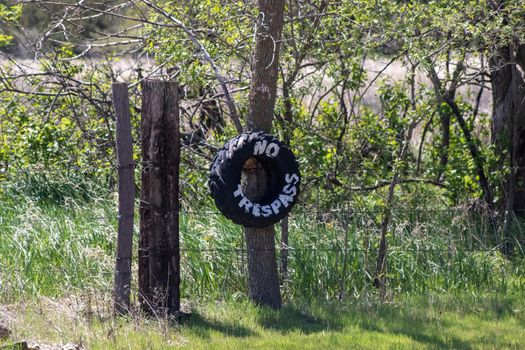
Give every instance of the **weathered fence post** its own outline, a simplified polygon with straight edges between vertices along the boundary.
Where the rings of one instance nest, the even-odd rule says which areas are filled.
[[[118,220],[118,230],[115,272],[114,309],[116,314],[125,314],[129,309],[130,303],[131,268],[132,246],[134,203],[135,191],[134,174],[133,151],[131,128],[131,121],[129,107],[128,88],[126,83],[114,83],[112,87],[113,95],[113,102],[116,114],[116,138],[118,169],[118,195],[119,199]]]
[[[179,187],[180,139],[178,101],[178,86],[175,82],[155,81],[143,81],[142,86],[143,93],[141,130],[143,165],[141,196],[141,225],[139,253],[139,295],[143,310],[156,313],[177,314],[180,309],[180,263],[179,230]]]

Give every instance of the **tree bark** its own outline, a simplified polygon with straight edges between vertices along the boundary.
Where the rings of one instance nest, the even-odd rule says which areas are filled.
[[[437,175],[436,181],[442,181],[442,176],[446,169],[448,162],[449,155],[450,135],[450,123],[451,121],[450,114],[446,111],[441,110],[439,113],[442,134],[441,135],[441,142],[439,150],[440,161],[439,166],[438,177]]]
[[[259,130],[267,132],[271,132],[276,95],[278,68],[279,51],[281,43],[282,31],[284,20],[284,0],[258,0],[259,15],[256,32],[256,41],[253,58],[252,69],[252,77],[251,88],[249,98],[249,114],[246,128],[249,130]]]
[[[267,133],[271,132],[276,95],[279,51],[284,20],[284,0],[258,0],[259,16],[256,31],[256,40],[253,59],[251,88],[249,98],[249,112],[246,129],[252,131],[262,131]],[[262,228],[245,228],[248,259],[249,285],[249,298],[257,304],[269,306],[273,308],[281,308],[281,300],[275,248],[275,230],[273,226]],[[256,177],[255,182],[265,181],[265,176],[262,171],[245,174],[249,177]],[[246,196],[258,196],[258,194],[246,188]],[[254,182],[248,178],[248,183]],[[265,186],[253,186],[256,188]]]
[[[493,96],[492,141],[499,156],[499,168],[506,167],[510,168],[508,176],[500,186],[501,197],[497,204],[498,209],[504,212],[504,238],[503,251],[506,255],[511,254],[512,249],[510,228],[514,217],[525,218],[525,208],[525,44],[521,43],[517,45],[506,45],[494,48],[489,62],[491,73],[491,80]]]

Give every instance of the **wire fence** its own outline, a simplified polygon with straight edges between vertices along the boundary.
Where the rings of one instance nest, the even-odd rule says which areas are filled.
[[[486,208],[477,206],[429,207],[429,203],[397,203],[390,210],[392,216],[388,228],[388,269],[389,287],[392,291],[423,292],[430,290],[513,290],[525,294],[525,259],[506,259],[501,253],[505,238],[502,234],[500,221],[496,227],[487,215]],[[281,241],[281,229],[276,227],[275,255],[280,267],[285,256],[288,264],[282,283],[285,296],[289,298],[308,298],[320,296],[330,300],[345,295],[357,296],[374,290],[372,286],[382,219],[386,209],[380,205],[368,207],[363,204],[353,202],[337,203],[331,209],[313,200],[317,194],[310,196],[310,202],[299,202],[290,214],[289,241],[286,245]],[[84,208],[76,204],[63,204],[64,213],[52,219],[48,228],[24,227],[24,235],[16,235],[17,242],[0,237],[3,255],[0,259],[0,287],[7,296],[28,293],[56,294],[71,288],[110,289],[114,274],[115,235],[119,219],[116,202],[108,199]],[[201,296],[231,295],[246,290],[247,268],[247,255],[270,250],[247,250],[241,227],[224,219],[208,197],[206,206],[200,211],[184,203],[180,211],[181,223],[181,236],[180,247],[183,291],[186,295]],[[134,255],[123,258],[132,260],[136,276],[140,216],[137,211],[134,216]],[[523,255],[524,225],[517,224],[514,241],[518,258]],[[52,235],[60,238],[52,244],[43,239]],[[1,183],[0,187],[17,189],[17,184]],[[100,249],[102,253],[92,254],[94,248]],[[135,209],[141,204],[137,199]],[[495,212],[500,217],[505,213]]]

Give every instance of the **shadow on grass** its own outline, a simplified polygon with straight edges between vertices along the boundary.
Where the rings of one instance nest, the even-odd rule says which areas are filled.
[[[442,320],[427,315],[426,310],[401,310],[397,307],[389,306],[376,306],[372,308],[364,308],[356,306],[348,306],[338,307],[334,304],[323,308],[314,313],[291,306],[287,306],[278,311],[266,309],[261,309],[258,315],[258,323],[265,328],[283,333],[299,331],[305,334],[309,334],[326,331],[337,332],[352,332],[355,326],[363,331],[404,336],[432,348],[471,349],[471,344],[451,335],[445,335],[449,326]],[[443,327],[437,327],[438,321]]]
[[[243,338],[257,335],[257,333],[250,329],[239,324],[216,320],[210,320],[205,318],[201,315],[194,312],[190,317],[187,323],[189,329],[197,336],[204,339],[211,339],[211,332],[217,332],[227,336]]]
[[[517,309],[520,303],[505,305],[504,306],[478,301],[479,307],[464,306],[468,301],[455,300],[451,301],[437,299],[431,302],[417,301],[408,303],[380,305],[376,304],[365,306],[353,304],[306,305],[288,305],[279,310],[243,305],[230,315],[230,319],[212,318],[194,313],[188,323],[192,333],[201,338],[209,339],[216,333],[239,338],[266,335],[264,331],[259,334],[258,327],[268,330],[271,338],[271,332],[279,333],[284,335],[295,332],[307,335],[321,332],[347,334],[354,332],[360,337],[373,337],[375,333],[386,339],[404,337],[429,348],[470,349],[492,344],[490,338],[473,340],[472,335],[479,333],[479,337],[486,335],[477,320],[483,321],[486,317],[493,322],[495,314],[504,319],[510,316],[513,309]],[[524,318],[516,318],[519,323]],[[491,320],[485,313],[491,314]],[[254,320],[257,325],[251,325]],[[485,310],[481,314],[478,310]]]
[[[447,322],[426,316],[424,310],[418,313],[413,312],[405,313],[398,309],[389,306],[387,307],[380,307],[375,314],[368,318],[363,314],[359,314],[359,319],[356,325],[362,330],[381,333],[388,333],[407,337],[432,348],[471,349],[471,344],[465,341],[452,336],[444,336],[451,325]],[[443,327],[438,327],[439,322]]]
[[[325,331],[339,331],[343,329],[343,325],[340,321],[338,317],[333,317],[335,318],[314,315],[308,311],[302,310],[293,306],[285,306],[280,310],[260,309],[258,323],[265,328],[283,333],[298,331],[307,334]]]

